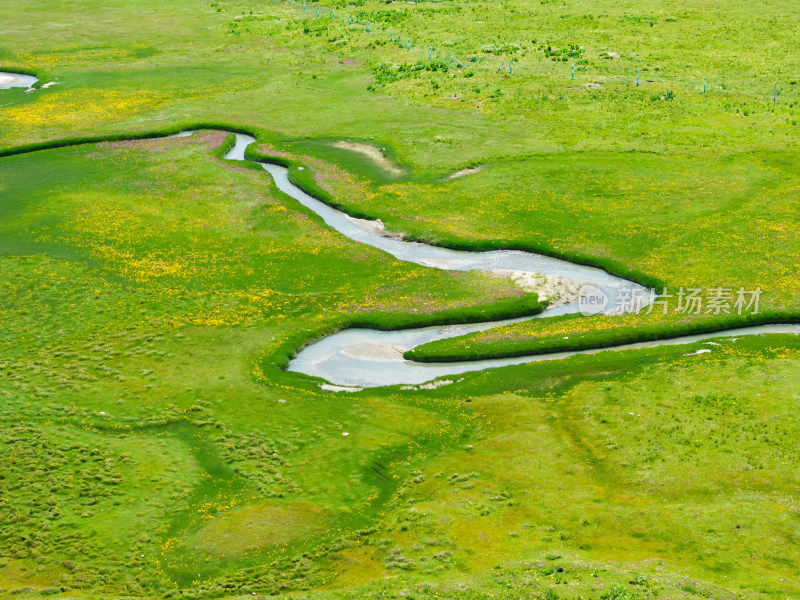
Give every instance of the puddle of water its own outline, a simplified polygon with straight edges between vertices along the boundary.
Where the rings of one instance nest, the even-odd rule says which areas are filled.
[[[6,89],[18,87],[23,88],[31,88],[38,80],[38,78],[33,76],[23,74],[0,71],[0,89]]]

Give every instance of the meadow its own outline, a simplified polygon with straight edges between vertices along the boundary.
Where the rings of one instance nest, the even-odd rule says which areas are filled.
[[[377,219],[409,239],[471,249],[519,248],[569,258],[657,287],[762,289],[760,316],[705,314],[572,317],[527,322],[417,348],[416,359],[447,360],[587,347],[758,321],[795,322],[800,314],[799,161],[798,7],[792,3],[570,0],[371,2],[344,0],[309,2],[43,0],[22,10],[4,0],[0,70],[35,73],[47,88],[0,91],[0,597],[127,598],[513,598],[629,600],[651,598],[790,598],[800,595],[800,533],[797,462],[800,451],[800,340],[790,334],[591,356],[471,373],[440,389],[374,388],[350,394],[325,391],[317,379],[283,370],[292,354],[319,337],[349,326],[394,328],[536,313],[542,306],[509,280],[481,273],[441,271],[404,263],[339,235],[275,186],[263,169],[221,159],[236,129],[259,137],[250,155],[290,165],[292,181],[355,216]],[[152,137],[185,129],[201,130],[186,139]]]

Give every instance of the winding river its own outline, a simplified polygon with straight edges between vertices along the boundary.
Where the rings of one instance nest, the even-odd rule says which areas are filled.
[[[384,331],[362,328],[346,329],[320,339],[301,350],[288,366],[288,370],[318,377],[330,383],[321,385],[326,389],[356,391],[362,388],[395,385],[437,387],[453,380],[443,380],[424,385],[436,379],[498,367],[567,358],[574,355],[692,343],[723,337],[736,337],[765,334],[800,334],[800,325],[764,325],[604,348],[497,359],[439,363],[420,363],[403,359],[403,352],[425,343],[480,331],[510,323],[579,312],[576,303],[546,309],[538,315],[490,322]],[[523,251],[459,251],[403,240],[383,232],[376,222],[353,218],[309,195],[289,181],[287,167],[257,161],[273,178],[278,188],[321,217],[326,224],[352,240],[383,250],[400,260],[434,268],[449,270],[517,271],[558,276],[593,284],[606,290],[610,307],[624,305],[623,293],[644,292],[645,288],[600,269]],[[235,132],[235,144],[224,156],[228,161],[245,161],[245,149],[257,140],[251,136]],[[36,77],[0,72],[0,87],[28,87],[37,81]],[[185,131],[165,137],[190,137],[195,131]],[[696,353],[711,351],[703,348]]]
[[[492,368],[565,358],[573,355],[691,343],[715,338],[776,333],[800,334],[800,325],[772,325],[749,327],[708,334],[694,335],[606,348],[499,359],[441,363],[420,363],[403,359],[402,352],[424,343],[488,329],[512,322],[578,312],[577,303],[544,310],[536,316],[484,323],[429,327],[391,331],[356,328],[343,330],[319,340],[304,348],[288,365],[288,370],[319,377],[337,386],[354,391],[359,388],[395,385],[418,385],[439,378]],[[459,251],[403,240],[384,234],[370,222],[353,218],[309,195],[289,181],[287,168],[267,163],[258,163],[272,176],[278,188],[321,217],[325,223],[349,238],[385,251],[400,260],[434,268],[450,270],[514,270],[572,278],[600,286],[608,292],[611,306],[617,305],[622,290],[645,291],[642,287],[596,268],[579,265],[562,260],[520,251],[497,251],[483,252]],[[243,161],[246,148],[256,140],[251,136],[237,133],[235,145],[224,157],[229,160]],[[184,132],[176,135],[185,136],[192,132]]]
[[[565,358],[573,355],[691,343],[721,337],[784,333],[800,334],[800,325],[766,325],[597,349],[498,359],[440,363],[420,363],[403,359],[403,352],[425,343],[480,331],[515,322],[579,312],[576,303],[547,309],[536,316],[482,323],[428,327],[391,331],[351,328],[325,337],[304,348],[288,365],[288,370],[319,377],[339,387],[354,391],[360,388],[394,385],[420,385],[438,378],[491,368]],[[272,176],[278,188],[321,217],[326,224],[352,240],[372,246],[388,253],[400,260],[438,269],[453,270],[513,271],[557,276],[594,284],[607,292],[610,307],[624,305],[623,294],[646,291],[643,287],[599,269],[522,251],[459,251],[404,240],[386,233],[374,222],[353,218],[309,195],[289,181],[287,168],[269,163],[256,162]],[[0,90],[15,87],[32,88],[39,78],[24,74],[0,71]],[[227,160],[245,161],[245,149],[257,140],[249,135],[236,133],[235,145],[224,155]],[[167,137],[189,137],[194,131],[184,131]]]

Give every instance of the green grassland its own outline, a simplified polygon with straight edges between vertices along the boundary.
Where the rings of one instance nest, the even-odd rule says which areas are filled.
[[[316,19],[314,9],[274,2],[108,2],[99,7],[89,0],[68,5],[47,0],[24,11],[8,11],[0,58],[5,66],[31,70],[61,83],[38,94],[5,93],[1,141],[6,146],[72,134],[147,131],[169,121],[202,118],[269,128],[293,137],[355,137],[378,140],[418,169],[440,168],[539,151],[611,149],[659,152],[678,149],[711,156],[739,149],[796,148],[798,103],[795,7],[790,2],[754,7],[748,2],[730,1],[718,6],[695,2],[422,2],[415,6],[377,3],[339,8],[335,18]],[[429,45],[447,70],[410,69],[427,61]],[[570,45],[583,46],[578,55],[561,61]],[[469,67],[448,69],[450,53]],[[779,82],[779,102],[772,103],[773,83]],[[388,41],[391,26],[403,47]],[[509,57],[517,57],[513,75],[507,72]],[[702,77],[708,77],[709,91],[702,95]],[[639,87],[634,86],[637,67],[642,73]],[[576,79],[570,79],[571,64],[577,63]],[[620,58],[601,58],[611,50]],[[661,100],[671,90],[673,100]]]
[[[800,510],[798,500],[800,340],[784,335],[590,356],[474,373],[436,390],[381,388],[350,394],[324,392],[316,379],[281,369],[300,346],[351,325],[398,327],[536,313],[539,303],[508,280],[477,273],[445,272],[409,265],[344,238],[275,187],[263,169],[220,160],[232,140],[220,128],[256,133],[252,155],[288,163],[293,181],[357,216],[378,218],[408,237],[466,249],[523,248],[566,257],[659,287],[762,288],[763,320],[794,321],[800,312],[799,168],[798,6],[790,4],[573,0],[370,2],[330,0],[317,4],[228,1],[39,1],[23,10],[5,0],[0,69],[30,71],[56,86],[0,91],[0,597],[123,598],[238,598],[279,594],[300,598],[777,598],[800,596]],[[519,324],[419,349],[420,358],[471,357],[589,346],[720,325],[720,315],[572,317]],[[335,144],[344,140],[380,148],[393,170]],[[188,139],[120,140],[190,127],[203,129]],[[480,170],[453,180],[448,175],[467,166]],[[747,319],[723,316],[730,327]]]

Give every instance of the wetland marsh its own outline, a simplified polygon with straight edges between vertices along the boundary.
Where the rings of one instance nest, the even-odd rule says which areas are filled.
[[[800,445],[799,115],[797,6],[786,1],[754,8],[751,3],[561,1],[380,3],[372,2],[112,2],[43,0],[21,11],[7,4],[0,60],[0,598],[345,598],[781,599],[800,595],[798,505]],[[574,303],[577,288],[585,283],[658,290],[656,309],[582,315]],[[750,298],[746,311],[737,310],[739,291]]]

